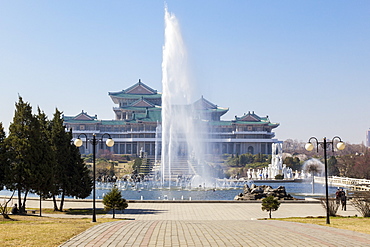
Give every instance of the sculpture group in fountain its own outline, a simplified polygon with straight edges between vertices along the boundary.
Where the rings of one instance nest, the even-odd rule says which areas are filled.
[[[257,169],[256,171],[253,169],[249,169],[247,172],[247,176],[249,180],[256,180],[261,179],[263,180],[276,177],[276,175],[283,175],[284,180],[285,179],[293,179],[293,172],[292,169],[283,164],[282,151],[282,144],[280,143],[273,143],[272,146],[272,155],[271,164],[261,170],[262,169]],[[297,171],[294,177],[295,178],[297,178],[297,174],[299,176],[298,172]]]

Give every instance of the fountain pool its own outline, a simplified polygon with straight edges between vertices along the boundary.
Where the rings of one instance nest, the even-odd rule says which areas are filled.
[[[170,188],[158,186],[151,186],[151,184],[145,182],[136,184],[127,182],[122,182],[117,184],[118,188],[120,188],[122,196],[126,199],[131,200],[202,200],[206,201],[211,200],[234,200],[235,196],[243,191],[244,184],[252,185],[250,182],[232,182],[211,188],[207,187],[205,188],[201,187],[195,188],[180,187],[173,184]],[[262,182],[255,181],[254,184],[259,185],[267,184],[275,188],[283,185],[286,189],[287,193],[291,194],[294,198],[303,199],[306,197],[323,197],[325,189],[324,184],[314,184],[316,193],[312,195],[312,185],[310,181],[304,182],[283,182],[285,181],[277,182]],[[112,188],[113,183],[97,184],[97,198],[101,198]],[[329,194],[334,195],[337,187],[329,187]]]
[[[121,191],[123,198],[130,200],[182,200],[186,201],[190,200],[213,201],[213,200],[222,201],[227,201],[234,200],[234,197],[243,191],[244,184],[250,185],[250,182],[232,182],[223,185],[226,187],[204,188],[203,187],[193,188],[180,187],[175,184],[170,187],[162,187],[159,185],[154,185],[149,182],[134,183],[128,182],[118,182],[116,184]],[[310,181],[304,182],[289,182],[279,181],[273,182],[269,181],[268,183],[255,181],[254,184],[259,185],[267,184],[275,188],[279,186],[285,186],[287,192],[296,198],[301,199],[308,197],[323,197],[325,189],[324,184],[314,183],[316,193],[312,195],[312,185]],[[97,199],[102,199],[105,194],[114,186],[114,183],[106,183],[96,182],[96,195]],[[10,196],[11,192],[7,190],[0,190],[0,196]],[[329,194],[334,197],[337,187],[329,187]],[[28,197],[38,197],[37,195],[30,193]],[[92,195],[86,198],[91,199]]]

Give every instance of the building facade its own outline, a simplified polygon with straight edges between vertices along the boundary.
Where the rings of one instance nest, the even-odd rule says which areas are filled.
[[[139,155],[140,150],[144,151],[150,156],[154,156],[157,150],[160,155],[161,142],[157,127],[161,124],[162,94],[151,88],[139,80],[140,81],[125,90],[117,92],[109,92],[109,95],[116,106],[113,109],[115,116],[115,120],[99,120],[96,115],[92,116],[83,111],[75,116],[64,116],[64,123],[67,128],[72,130],[73,134],[73,138],[77,138],[81,133],[87,134],[89,140],[95,133],[98,139],[102,134],[107,133],[114,139],[115,145],[111,148],[106,147],[104,142],[99,143],[98,149],[108,149],[115,154]],[[271,154],[272,143],[280,142],[274,138],[275,134],[272,130],[280,125],[279,124],[270,122],[268,116],[262,117],[253,112],[244,113],[242,116],[237,116],[232,120],[221,120],[221,117],[230,109],[217,106],[202,97],[193,103],[192,107],[203,114],[199,114],[207,130],[205,141],[205,150],[206,154],[216,155],[229,154],[258,153]],[[86,146],[82,146],[80,150],[82,154],[87,154],[92,152],[92,147],[90,143]]]

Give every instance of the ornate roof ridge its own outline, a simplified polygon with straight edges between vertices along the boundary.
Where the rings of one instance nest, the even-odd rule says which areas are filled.
[[[203,97],[203,94],[200,99],[194,102],[193,104],[196,105],[204,106],[204,104],[209,107],[203,107],[201,108],[212,109],[216,109],[219,107]]]
[[[131,94],[129,93],[135,89],[140,86],[142,87],[153,94],[156,94],[157,92],[157,90],[155,90],[148,86],[142,82],[141,83],[141,79],[139,79],[139,81],[135,84],[125,90],[122,91],[126,92],[124,93]],[[138,93],[133,93],[136,94]]]
[[[239,121],[250,121],[261,122],[262,120],[262,118],[256,114],[255,113],[253,110],[252,113],[249,111],[248,110],[248,114],[243,113],[245,114],[244,115],[240,117],[235,116],[235,119]]]
[[[63,116],[65,120],[75,120],[88,121],[97,120],[97,116],[95,113],[95,116],[91,116],[87,114],[88,113],[83,111],[85,110],[82,110],[81,113],[80,113],[75,116]]]
[[[144,99],[143,95],[142,97],[131,104],[130,106],[137,107],[154,107],[155,105],[145,99]],[[141,102],[146,102],[144,103],[148,105],[145,106],[138,106],[137,104]]]

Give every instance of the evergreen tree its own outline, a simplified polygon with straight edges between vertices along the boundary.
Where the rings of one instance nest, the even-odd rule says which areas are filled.
[[[63,211],[64,201],[65,196],[71,196],[81,198],[85,198],[91,194],[93,182],[89,174],[89,171],[81,157],[79,150],[71,141],[72,139],[72,132],[67,132],[63,124],[62,114],[57,108],[51,123],[51,141],[55,159],[52,177],[55,189],[53,193],[54,211]],[[59,208],[56,201],[56,195],[60,195],[61,199]]]
[[[10,124],[9,131],[9,135],[6,139],[6,144],[9,151],[10,168],[9,171],[9,178],[12,178],[6,185],[9,190],[18,190],[18,201],[21,214],[25,209],[25,205],[28,192],[33,189],[37,178],[34,171],[36,170],[40,155],[37,144],[40,136],[38,122],[32,113],[32,108],[29,103],[23,101],[23,100],[19,95],[19,100],[16,104],[16,108],[12,123]],[[21,193],[24,192],[23,204],[22,205]]]
[[[116,186],[114,186],[111,190],[111,191],[106,194],[103,198],[104,209],[107,210],[113,210],[113,218],[115,218],[115,210],[123,210],[128,207],[128,204],[124,198],[123,199],[121,193]]]
[[[7,171],[9,167],[9,163],[6,154],[7,156],[7,149],[5,143],[5,139],[6,137],[2,123],[0,121],[0,190],[2,190],[5,183]]]
[[[301,170],[302,166],[301,167],[300,161],[298,157],[286,157],[283,162],[283,163],[287,165],[287,167],[292,168],[292,170]]]
[[[7,157],[7,148],[5,142],[6,135],[5,134],[2,123],[0,121],[0,189],[1,191],[6,183],[6,181],[9,167],[9,163]],[[12,199],[14,192],[6,202],[4,199],[4,203],[0,202],[0,213],[3,217],[5,219],[10,219],[9,215],[8,214],[8,204]]]
[[[38,107],[38,113],[37,118],[39,123],[40,133],[40,138],[38,144],[38,148],[40,155],[38,163],[38,167],[35,172],[37,179],[35,185],[35,191],[40,197],[45,199],[51,197],[51,192],[54,191],[53,184],[53,180],[52,173],[53,175],[54,154],[52,148],[50,139],[51,135],[51,131],[50,122],[44,112],[42,112]]]
[[[269,211],[269,218],[271,218],[271,212],[274,211],[278,210],[279,206],[280,206],[280,202],[275,198],[272,195],[267,197],[263,199],[262,200],[262,210],[265,211]]]
[[[83,160],[79,151],[79,148],[72,143],[70,143],[70,157],[69,170],[68,168],[69,173],[68,175],[71,179],[66,191],[66,195],[75,197],[80,198],[86,198],[91,194],[93,183],[92,179],[90,175],[90,172]],[[72,140],[72,134],[70,131],[69,133],[68,133]]]
[[[67,187],[71,187],[70,184],[70,171],[68,171],[68,165],[70,162],[70,149],[71,141],[69,133],[65,132],[65,127],[63,124],[62,114],[57,108],[51,122],[51,143],[55,159],[53,170],[52,178],[54,183],[55,189],[52,194],[54,205],[54,211],[61,211],[63,208],[65,194]],[[61,208],[59,208],[56,201],[56,195],[61,195]]]
[[[254,155],[249,153],[245,153],[247,154],[243,154],[239,156],[239,163],[242,165],[251,164],[249,163],[254,163]]]

